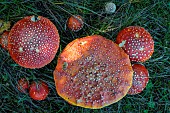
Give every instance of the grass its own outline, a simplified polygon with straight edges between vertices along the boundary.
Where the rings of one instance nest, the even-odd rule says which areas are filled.
[[[60,48],[54,60],[46,66],[40,69],[30,70],[32,69],[26,69],[16,64],[11,58],[7,51],[0,48],[0,113],[10,112],[17,113],[21,112],[26,113],[26,112],[49,113],[131,113],[135,112],[140,113],[166,113],[170,112],[170,14],[169,16],[170,8],[170,2],[167,0],[119,0],[113,0],[117,6],[117,11],[113,14],[104,14],[104,4],[110,0],[62,0],[58,1],[52,0],[44,0],[43,2],[40,0],[0,0],[0,18],[7,21],[11,21],[12,25],[22,18],[29,15],[41,15],[50,19],[56,26],[58,28],[61,40]],[[149,69],[150,79],[148,85],[142,93],[132,96],[128,95],[116,103],[104,108],[96,110],[86,109],[70,105],[57,95],[55,88],[53,77],[53,71],[57,63],[57,58],[59,54],[69,42],[77,38],[95,34],[99,34],[114,41],[119,31],[123,28],[131,25],[138,25],[143,27],[151,33],[155,43],[155,51],[152,57],[143,64]],[[28,94],[22,94],[16,89],[17,81],[24,76],[31,81],[34,80],[42,80],[46,81],[50,89],[50,93],[45,101],[36,101],[30,98]],[[80,32],[74,33],[65,28],[65,23],[68,17],[76,14],[80,15],[84,18],[85,24],[84,28]]]

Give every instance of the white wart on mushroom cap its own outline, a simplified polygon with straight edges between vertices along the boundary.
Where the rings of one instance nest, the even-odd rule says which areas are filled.
[[[116,40],[116,43],[119,44],[120,48],[121,46],[129,56],[131,61],[139,62],[143,62],[149,59],[152,55],[154,51],[154,42],[149,32],[144,29],[143,27],[135,26],[130,26],[125,28],[119,32]]]
[[[57,93],[63,98],[70,103],[70,104],[87,108],[96,109],[109,105],[118,101],[124,97],[127,93],[132,84],[132,77],[133,73],[130,61],[128,55],[116,44],[112,41],[98,35],[94,35],[92,36],[88,36],[83,38],[77,39],[68,44],[61,54],[59,55],[58,62],[56,68],[54,72],[54,77]]]
[[[12,28],[9,35],[8,42],[9,51],[11,56],[15,62],[22,66],[26,68],[40,68],[51,62],[57,52],[59,45],[59,36],[58,31],[54,24],[48,19],[44,17],[40,16],[37,17],[33,16],[29,16],[27,17],[26,17],[17,22]]]

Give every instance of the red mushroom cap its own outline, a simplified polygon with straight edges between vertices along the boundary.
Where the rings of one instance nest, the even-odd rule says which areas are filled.
[[[79,15],[74,15],[70,17],[69,17],[67,21],[67,25],[69,29],[75,32],[76,32],[82,29],[84,25],[84,23],[82,17]]]
[[[129,56],[131,61],[142,62],[143,62],[149,59],[152,55],[154,51],[154,42],[149,32],[144,29],[144,28],[137,26],[130,26],[125,28],[119,32],[116,40],[116,43],[119,44],[120,48],[121,46]]]
[[[8,39],[9,31],[6,31],[1,35],[0,40],[0,44],[4,49],[8,50]]]
[[[20,92],[25,93],[27,91],[25,90],[29,88],[29,83],[27,79],[25,78],[21,78],[18,82],[18,83],[17,87]]]
[[[30,86],[29,91],[29,93],[30,97],[34,99],[35,100],[44,100],[47,96],[49,92],[49,90],[48,86],[45,82],[41,81],[37,82],[33,81]]]
[[[133,79],[132,87],[129,89],[128,94],[132,95],[137,94],[143,91],[143,90],[146,86],[149,80],[149,75],[148,70],[145,68],[146,67],[140,64],[133,64],[132,67],[134,72]]]
[[[9,52],[13,60],[21,66],[25,67],[26,68],[40,68],[46,65],[52,61],[56,54],[59,46],[59,36],[58,31],[54,24],[48,19],[44,17],[40,16],[37,17],[33,16],[27,16],[16,23],[12,28],[9,34],[8,41]]]
[[[92,35],[94,36],[89,36],[77,39],[68,44],[59,56],[58,61],[56,68],[54,72],[54,77],[57,93],[68,102],[73,105],[80,106],[86,108],[96,109],[104,107],[116,102],[123,98],[127,93],[132,84],[132,78],[133,72],[129,58],[127,54],[116,44],[112,41],[98,35]]]

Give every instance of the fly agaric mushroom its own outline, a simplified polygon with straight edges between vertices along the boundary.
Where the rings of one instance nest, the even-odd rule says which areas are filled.
[[[37,82],[33,81],[30,86],[29,91],[29,93],[30,97],[34,99],[35,100],[44,100],[47,96],[49,92],[49,90],[48,86],[45,82],[41,81]]]
[[[142,62],[143,62],[149,59],[152,55],[154,51],[154,42],[149,32],[144,29],[143,27],[135,26],[130,26],[125,28],[119,32],[116,40],[116,43],[119,44],[120,48],[121,46],[129,56],[131,61]]]
[[[85,108],[98,109],[116,102],[123,98],[127,93],[132,84],[132,78],[133,73],[130,61],[128,55],[116,44],[112,41],[105,38],[99,35],[94,35],[92,36],[88,36],[83,38],[77,39],[68,44],[59,56],[58,61],[56,68],[54,72],[54,77],[57,93],[64,99],[68,102],[73,105],[80,106]]]
[[[132,87],[129,89],[128,94],[132,95],[137,94],[143,91],[143,90],[146,86],[149,80],[149,75],[148,70],[145,68],[146,67],[140,64],[133,64],[132,66],[134,73],[133,78]]]
[[[8,50],[8,39],[9,31],[6,31],[1,35],[0,40],[0,44],[4,49]]]
[[[59,36],[58,31],[54,24],[48,19],[44,17],[40,16],[36,17],[37,16],[27,16],[16,23],[12,28],[9,34],[8,41],[8,46],[9,52],[13,60],[21,66],[25,67],[26,68],[40,68],[46,65],[52,61],[56,54],[59,46]]]
[[[25,93],[26,91],[29,87],[29,83],[27,79],[25,78],[21,78],[18,82],[17,88],[20,92]]]
[[[75,32],[77,32],[83,28],[84,24],[82,17],[79,15],[74,15],[70,17],[69,17],[67,21],[67,25],[69,29]]]

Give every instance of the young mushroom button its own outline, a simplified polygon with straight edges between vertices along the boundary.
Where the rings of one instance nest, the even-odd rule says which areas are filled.
[[[8,39],[9,31],[6,31],[1,35],[0,40],[0,44],[4,49],[8,50]]]
[[[59,46],[59,36],[58,31],[54,24],[48,19],[44,17],[40,16],[36,17],[37,16],[28,16],[18,21],[12,28],[9,34],[8,41],[9,52],[13,60],[21,66],[25,67],[26,68],[31,68],[31,69],[44,67],[46,65],[52,61],[56,54]]]
[[[29,82],[26,78],[22,78],[18,81],[17,88],[18,90],[23,93],[26,93],[26,91],[29,87]]]
[[[43,100],[48,96],[49,90],[47,83],[46,83],[43,81],[39,81],[37,82],[33,81],[30,86],[29,90],[29,94],[32,99],[37,100]]]
[[[98,109],[109,105],[118,101],[124,97],[127,93],[132,84],[132,77],[133,73],[130,61],[128,55],[116,44],[112,41],[105,38],[99,35],[91,35],[93,36],[82,37],[84,38],[77,39],[68,44],[59,56],[58,59],[56,68],[54,72],[54,77],[57,93],[70,104],[86,108],[94,109]]]
[[[79,15],[74,15],[70,17],[69,17],[67,21],[67,27],[71,30],[75,32],[77,32],[83,28],[84,24],[82,17]]]
[[[149,32],[144,29],[144,28],[137,26],[130,26],[125,28],[119,32],[116,40],[116,43],[119,44],[120,48],[121,46],[129,56],[131,61],[140,62],[144,62],[149,59],[152,55],[154,51],[154,42]]]

